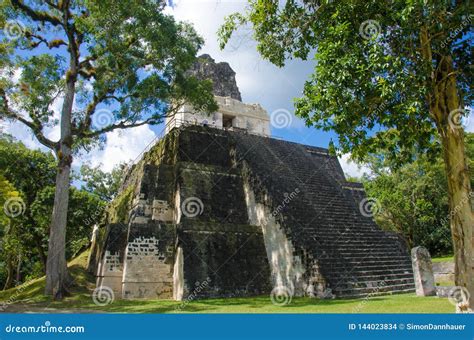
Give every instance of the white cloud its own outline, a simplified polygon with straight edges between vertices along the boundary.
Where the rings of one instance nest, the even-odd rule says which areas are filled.
[[[19,122],[10,122],[6,121],[8,122],[3,122],[2,127],[2,132],[9,134],[13,136],[18,140],[22,142],[29,148],[34,149],[40,149],[44,151],[48,151],[49,149],[41,145],[31,131],[31,130],[21,123]]]
[[[371,173],[370,169],[366,166],[364,165],[360,165],[350,160],[350,154],[345,154],[340,157],[338,157],[340,163],[343,170],[347,177],[348,176],[360,178],[365,174],[369,174]]]
[[[177,20],[191,22],[197,31],[206,41],[200,53],[208,53],[218,62],[225,61],[229,63],[236,73],[236,79],[244,101],[250,103],[259,103],[270,113],[279,109],[283,109],[293,112],[291,99],[300,95],[303,83],[312,68],[308,63],[300,62],[290,62],[285,69],[280,69],[268,62],[262,60],[255,47],[255,43],[251,38],[250,31],[243,30],[238,32],[223,52],[219,49],[216,32],[223,22],[226,15],[236,12],[242,12],[248,1],[238,0],[173,0],[174,8],[167,7],[166,12],[173,15]],[[107,142],[102,150],[94,150],[88,155],[75,159],[75,167],[84,162],[88,162],[95,166],[101,164],[104,170],[110,170],[117,164],[135,159],[155,136],[152,130],[146,126],[122,131],[113,131],[106,135]],[[19,123],[7,124],[3,129],[25,143],[28,147],[46,149],[42,147],[28,129]],[[44,129],[45,135],[52,140],[59,140],[59,125]],[[59,99],[52,105],[55,113],[54,118],[58,119],[63,99]],[[293,116],[292,122],[289,129],[301,129],[304,125],[300,120]],[[15,75],[17,79],[21,72]]]
[[[223,24],[225,16],[235,12],[243,12],[248,2],[243,0],[174,0],[167,2],[173,4],[173,8],[167,7],[165,12],[175,16],[177,20],[191,22],[198,33],[205,39],[205,43],[200,53],[208,53],[218,62],[224,61],[229,63],[232,68],[236,73],[237,82],[244,102],[261,104],[269,114],[277,110],[288,110],[292,115],[294,110],[292,99],[301,95],[304,82],[313,71],[314,61],[289,61],[285,67],[281,69],[262,59],[256,49],[256,44],[251,37],[251,31],[247,29],[239,30],[223,52],[219,49],[216,31]],[[115,131],[107,134],[107,141],[103,150],[94,150],[83,159],[95,165],[102,164],[103,170],[111,170],[114,165],[136,158],[139,154],[155,136],[154,132],[147,126],[121,131]],[[19,123],[5,124],[3,129],[21,140],[29,147],[36,148],[41,146],[28,130]],[[360,167],[349,160],[349,155],[343,155],[340,159],[344,172],[351,176],[359,177],[369,170],[365,167]],[[302,142],[320,132],[313,129],[306,129],[302,120],[293,116],[292,123],[286,128],[304,136]],[[48,137],[56,141],[59,137],[59,127],[53,127],[44,131]],[[474,132],[474,117],[472,113],[467,123],[466,131]],[[54,106],[55,118],[59,117],[62,100],[57,100]],[[82,159],[75,159],[75,165],[81,164]],[[275,135],[282,135],[282,130],[275,130]],[[14,77],[18,79],[21,72],[17,72]]]
[[[146,125],[138,127],[124,130],[115,130],[106,134],[107,141],[103,149],[97,149],[93,151],[82,160],[85,162],[89,162],[94,166],[102,165],[102,171],[111,171],[115,165],[125,162],[129,162],[135,159],[148,145],[155,137],[155,133]]]
[[[256,48],[256,43],[252,38],[252,31],[248,28],[243,28],[236,32],[228,45],[224,50],[220,50],[217,35],[218,28],[224,23],[224,18],[231,13],[245,11],[248,2],[240,0],[180,0],[173,2],[175,8],[167,10],[178,20],[192,23],[197,32],[205,39],[205,43],[200,53],[207,53],[218,62],[227,61],[236,73],[237,84],[241,92],[243,101],[249,103],[259,103],[270,113],[278,109],[284,109],[294,112],[292,99],[301,95],[304,83],[308,76],[313,71],[314,61],[302,61],[296,60],[288,61],[284,68],[279,68],[261,58]],[[304,125],[299,123],[295,116],[293,120],[296,125],[289,128],[300,128]]]
[[[474,132],[474,114],[472,108],[469,108],[469,112],[470,112],[469,116],[464,119],[465,125],[465,131],[468,132]]]

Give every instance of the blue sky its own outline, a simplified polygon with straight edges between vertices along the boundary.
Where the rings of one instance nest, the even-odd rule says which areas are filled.
[[[327,147],[331,138],[337,142],[336,134],[305,127],[304,123],[293,115],[294,110],[293,99],[301,95],[304,83],[308,76],[313,72],[314,61],[302,61],[296,60],[288,62],[284,68],[278,68],[268,62],[262,60],[257,51],[250,31],[240,30],[229,43],[225,50],[221,51],[218,45],[216,32],[223,22],[226,15],[244,10],[247,0],[172,0],[173,7],[167,6],[166,11],[178,20],[192,23],[197,31],[205,40],[205,44],[200,52],[209,54],[218,62],[227,61],[236,73],[237,84],[242,95],[243,102],[250,103],[258,103],[264,107],[270,115],[276,111],[290,112],[292,118],[290,126],[280,129],[272,127],[272,135],[287,140],[305,144],[323,147]],[[115,164],[135,159],[163,128],[162,126],[143,126],[138,128],[112,132],[107,134],[107,143],[103,149],[97,149],[82,158],[76,158],[75,163],[77,167],[83,162],[87,162],[93,165],[102,165],[103,170],[111,170]],[[17,123],[8,125],[3,129],[20,139],[29,147],[39,147],[38,143],[27,129]],[[365,169],[359,169],[355,164],[348,162],[349,155],[344,155],[340,160],[344,171],[351,176],[360,176]],[[56,139],[60,136],[56,127],[46,132],[49,138]],[[61,100],[55,103],[55,111],[59,112]],[[472,118],[468,130],[473,131],[474,120]]]
[[[206,42],[201,53],[209,53],[217,62],[227,61],[236,73],[237,84],[241,92],[243,101],[247,103],[259,103],[266,109],[269,114],[277,110],[294,112],[293,99],[301,95],[304,83],[307,78],[313,71],[315,61],[291,61],[283,68],[279,68],[263,60],[256,51],[255,43],[251,38],[251,31],[239,30],[223,52],[218,47],[216,31],[223,22],[226,15],[243,10],[248,1],[230,0],[217,1],[205,0],[173,0],[174,8],[168,10],[179,20],[191,22],[199,34],[204,37]],[[328,133],[305,127],[303,122],[292,115],[292,124],[287,128],[280,129],[272,127],[272,135],[296,142],[325,147],[327,147],[330,138],[334,137],[334,133]]]

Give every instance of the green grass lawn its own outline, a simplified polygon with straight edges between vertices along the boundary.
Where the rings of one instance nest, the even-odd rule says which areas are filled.
[[[401,295],[384,296],[353,300],[322,300],[306,298],[293,298],[290,304],[283,306],[273,305],[268,295],[250,298],[211,299],[194,301],[187,303],[166,300],[142,301],[116,300],[112,304],[102,307],[95,306],[90,297],[82,297],[71,304],[90,310],[101,310],[109,312],[130,313],[450,313],[454,312],[454,307],[447,300],[434,297],[417,297],[413,294],[405,294]],[[61,308],[65,303],[59,303],[56,307]],[[53,303],[51,307],[57,305]]]
[[[168,300],[121,300],[117,299],[107,306],[98,306],[94,304],[90,293],[94,289],[93,278],[84,270],[87,259],[86,252],[68,264],[76,283],[73,288],[72,295],[59,302],[53,301],[42,294],[45,282],[44,277],[6,291],[0,292],[0,306],[6,302],[7,306],[5,312],[78,312],[145,313],[454,313],[454,307],[447,299],[435,297],[418,297],[414,294],[403,294],[369,297],[365,299],[341,299],[325,300],[306,298],[293,298],[290,304],[282,306],[273,305],[269,296],[261,296],[245,298],[210,299],[180,302]]]
[[[441,262],[446,262],[453,261],[454,259],[452,255],[448,256],[445,256],[432,258],[432,262],[434,263]]]

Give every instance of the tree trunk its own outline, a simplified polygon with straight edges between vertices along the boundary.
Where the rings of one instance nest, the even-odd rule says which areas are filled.
[[[99,233],[99,228],[97,224],[95,224],[93,228],[90,246],[90,253],[88,258],[87,271],[92,274],[95,274],[98,260],[99,247],[98,243]]]
[[[437,126],[441,139],[448,186],[449,211],[449,217],[454,249],[455,267],[455,285],[461,287],[456,294],[459,297],[465,296],[467,291],[468,300],[458,304],[457,311],[462,312],[474,309],[474,286],[472,250],[473,235],[472,231],[474,220],[471,204],[472,195],[468,167],[465,154],[464,132],[460,124],[451,113],[460,109],[460,104],[455,77],[453,71],[453,63],[451,57],[442,57],[436,76],[437,82],[434,102],[430,104],[432,113],[436,118]]]
[[[70,70],[67,76],[67,85],[65,98],[63,104],[60,123],[61,135],[58,149],[56,153],[58,164],[56,179],[55,195],[50,232],[46,271],[46,282],[45,295],[52,295],[54,299],[62,299],[68,292],[68,286],[70,283],[70,278],[68,274],[65,250],[66,240],[66,235],[67,215],[69,199],[70,173],[72,160],[72,155],[71,114],[74,100],[75,90],[75,65],[72,61]]]
[[[65,252],[67,212],[69,197],[69,184],[70,166],[63,164],[59,166],[56,181],[56,186],[52,220],[50,231],[46,272],[46,285],[45,294],[51,295],[56,299],[61,299],[67,292],[68,277],[67,270],[67,266]]]
[[[21,281],[21,270],[22,258],[21,251],[19,255],[18,254],[18,259],[16,271],[16,285],[19,285]]]
[[[3,290],[5,290],[9,289],[13,287],[13,265],[12,256],[8,254],[6,263],[7,267],[7,277],[4,285]]]
[[[40,260],[43,266],[43,273],[45,273],[46,272],[47,258],[44,250],[42,244],[41,245],[42,239],[36,234],[32,237],[34,237],[34,239]]]

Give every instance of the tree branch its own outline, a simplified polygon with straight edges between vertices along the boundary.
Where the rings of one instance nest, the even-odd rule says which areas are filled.
[[[118,129],[125,129],[130,128],[137,127],[148,124],[157,124],[158,122],[166,117],[166,115],[164,115],[159,117],[153,118],[149,118],[141,122],[138,122],[127,124],[126,121],[122,121],[118,123],[110,125],[100,130],[88,132],[84,132],[80,135],[77,135],[80,137],[93,138],[105,133]]]
[[[21,0],[11,0],[12,5],[22,11],[31,18],[36,21],[41,21],[48,22],[55,26],[62,25],[61,19],[46,12],[42,11],[36,10],[27,5]]]
[[[93,138],[105,133],[112,131],[116,129],[125,129],[130,128],[137,127],[148,124],[152,124],[152,125],[160,123],[163,119],[168,118],[175,116],[178,112],[178,110],[182,107],[183,103],[178,103],[172,107],[167,113],[162,115],[158,117],[152,117],[145,120],[141,122],[136,122],[127,124],[127,120],[119,122],[115,124],[110,125],[100,130],[87,132],[83,130],[84,131],[78,131],[75,135],[81,138]]]
[[[0,96],[1,102],[0,113],[0,117],[2,116],[16,120],[20,122],[30,128],[35,136],[41,144],[55,151],[57,144],[46,137],[44,135],[42,132],[42,126],[39,121],[35,122],[29,121],[20,115],[14,112],[9,108],[8,101],[6,94],[3,88],[0,88]]]
[[[35,48],[36,47],[40,45],[42,43],[44,43],[49,49],[58,48],[62,45],[67,46],[67,44],[64,40],[60,39],[54,39],[50,41],[49,41],[40,35],[28,31],[24,33],[27,39],[35,38],[39,40],[36,42],[31,41],[31,47]]]
[[[57,4],[53,2],[48,0],[43,0],[51,7],[59,10],[61,9],[58,4]]]

